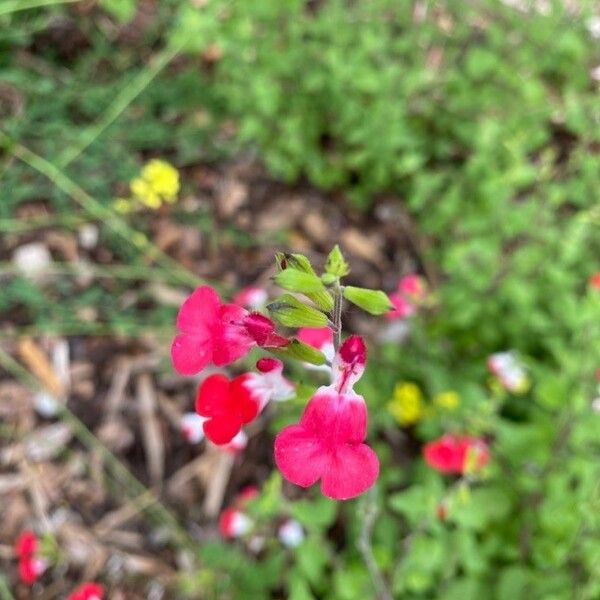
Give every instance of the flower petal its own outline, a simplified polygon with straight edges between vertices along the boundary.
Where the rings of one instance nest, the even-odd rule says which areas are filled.
[[[207,438],[215,444],[220,445],[227,444],[240,432],[242,425],[241,419],[235,415],[228,415],[226,416],[220,416],[206,421],[203,426],[204,432]]]
[[[348,444],[337,447],[331,455],[321,481],[321,491],[325,496],[337,500],[343,500],[355,497],[363,493],[373,485],[379,475],[379,462],[376,454],[371,448],[364,444],[352,445]]]
[[[242,423],[246,424],[253,420],[258,414],[261,407],[260,399],[255,397],[249,384],[257,374],[251,373],[246,373],[233,379],[230,385],[229,392],[231,398],[232,406],[241,419]]]
[[[302,425],[293,425],[285,428],[277,435],[274,445],[274,453],[277,466],[287,480],[302,487],[308,487],[314,484],[321,476],[327,465],[327,456],[320,441],[313,433],[308,431]]]
[[[216,291],[212,288],[208,286],[201,286],[194,291],[184,302],[179,311],[177,318],[177,326],[179,330],[186,332],[194,333],[203,336],[208,336],[213,325],[218,319],[219,314],[220,300]]]
[[[209,363],[212,352],[212,347],[209,339],[205,337],[186,334],[179,334],[174,338],[171,348],[171,356],[173,364],[178,373],[185,375],[193,375],[199,372]]]
[[[196,412],[203,417],[212,417],[228,415],[231,413],[231,407],[229,391],[230,381],[225,375],[219,374],[214,374],[206,378],[202,383],[198,389],[195,406]]]

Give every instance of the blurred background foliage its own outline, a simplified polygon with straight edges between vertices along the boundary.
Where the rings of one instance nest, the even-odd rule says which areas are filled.
[[[17,226],[16,210],[26,202],[45,198],[58,222],[76,218],[64,186],[53,186],[29,164],[14,159],[10,150],[17,143],[49,160],[67,180],[77,182],[103,206],[108,206],[151,155],[168,159],[181,171],[183,189],[192,185],[184,175],[193,165],[249,155],[262,162],[273,177],[289,182],[303,181],[346,197],[347,210],[376,215],[383,199],[395,198],[429,242],[419,259],[436,293],[437,307],[414,319],[408,344],[388,344],[373,350],[373,363],[360,388],[370,403],[372,436],[384,466],[376,500],[379,516],[373,535],[373,551],[397,598],[593,599],[600,597],[599,419],[589,407],[595,391],[594,372],[600,365],[600,294],[588,288],[588,279],[600,266],[600,107],[596,69],[600,63],[600,40],[592,34],[596,2],[478,0],[474,2],[369,0],[164,1],[138,4],[132,0],[105,1],[18,11],[0,10],[0,111],[5,152],[2,160],[0,221],[5,232]],[[292,600],[319,598],[350,600],[374,597],[372,582],[356,546],[360,531],[353,512],[368,510],[362,499],[334,508],[324,500],[285,502],[275,475],[254,508],[258,520],[291,511],[310,531],[306,543],[288,556],[269,546],[257,560],[237,547],[216,542],[201,548],[201,571],[185,576],[184,587],[213,597],[262,598],[282,588]],[[456,414],[429,417],[409,432],[409,447],[455,427],[491,438],[493,462],[484,481],[454,487],[416,459],[406,460],[393,449],[399,428],[385,408],[399,379],[417,382],[427,398],[446,390],[457,390],[462,402]],[[91,288],[75,298],[67,281],[49,292],[22,278],[12,278],[0,297],[0,312],[24,307],[32,325],[69,321],[81,306],[101,306],[102,320],[134,332],[142,321],[135,307],[123,313],[114,300],[128,285]],[[525,359],[533,384],[527,395],[513,396],[489,389],[484,361],[491,352],[514,348]],[[103,229],[103,240],[126,264],[140,264],[140,254]],[[143,326],[169,326],[173,317],[172,306],[143,312]],[[207,216],[175,213],[208,232],[212,226]],[[436,519],[436,506],[446,498],[451,507],[447,521]],[[150,217],[140,214],[135,227],[147,231]],[[301,404],[288,407],[290,421]]]

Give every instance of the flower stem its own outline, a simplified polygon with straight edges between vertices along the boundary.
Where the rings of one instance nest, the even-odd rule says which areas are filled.
[[[377,497],[376,486],[372,486],[367,493],[360,508],[360,514],[362,518],[362,525],[359,540],[358,538],[357,545],[372,580],[376,593],[377,600],[393,600],[392,595],[374,556],[372,548],[371,539],[373,528],[379,511],[377,503]]]
[[[332,316],[333,320],[334,348],[336,354],[341,344],[342,324],[342,316],[343,300],[342,291],[339,285],[334,288],[334,304]]]

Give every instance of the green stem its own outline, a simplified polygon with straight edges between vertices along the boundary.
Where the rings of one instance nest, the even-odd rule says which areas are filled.
[[[14,1],[7,0],[0,8],[0,16],[1,16],[25,10],[50,6],[54,5],[76,3],[83,0],[12,0]]]
[[[339,285],[334,288],[334,306],[332,316],[333,321],[334,343],[334,349],[336,354],[341,344],[342,324],[343,296]]]

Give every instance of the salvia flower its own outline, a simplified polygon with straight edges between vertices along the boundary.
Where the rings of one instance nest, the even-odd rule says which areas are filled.
[[[185,301],[181,307],[177,317],[177,327],[180,332],[174,339],[171,349],[172,360],[175,368],[181,375],[194,375],[211,363],[217,366],[223,366],[231,363],[247,354],[254,344],[247,332],[243,322],[247,314],[246,310],[236,304],[222,304],[216,291],[208,286],[200,286]]]
[[[15,543],[15,551],[18,561],[18,567],[19,577],[22,583],[26,585],[32,585],[44,572],[48,565],[46,560],[38,556],[39,540],[31,530],[25,530],[20,534]]]
[[[264,305],[268,299],[268,294],[265,289],[257,286],[249,286],[244,288],[234,296],[233,301],[234,303],[250,310],[254,310],[258,309]]]
[[[399,424],[403,426],[410,426],[420,422],[425,413],[425,407],[422,394],[420,388],[415,383],[409,382],[401,382],[395,385],[392,399],[388,404],[388,410],[394,417]]]
[[[103,600],[104,596],[104,588],[99,584],[91,582],[86,582],[77,588],[68,596],[68,600]]]
[[[589,285],[592,289],[596,290],[600,290],[600,272],[597,272],[590,276],[589,281]]]
[[[275,460],[279,469],[287,480],[302,487],[308,487],[320,480],[322,494],[333,499],[348,499],[359,495],[373,485],[379,473],[379,462],[373,450],[364,443],[367,427],[367,411],[364,398],[353,391],[352,387],[364,371],[366,360],[366,348],[363,340],[358,336],[352,336],[343,343],[333,361],[332,370],[332,385],[320,387],[308,403],[298,424],[286,427],[277,436],[275,442]]]
[[[215,374],[206,378],[199,387],[195,405],[196,411],[200,416],[207,418],[202,427],[206,437],[215,444],[225,444],[229,442],[240,432],[243,425],[249,423],[258,415],[260,408],[260,403],[244,385],[246,379],[244,375],[231,380],[223,374]]]
[[[463,474],[479,470],[489,462],[489,449],[487,443],[482,439],[476,437],[447,434],[436,440],[428,443],[423,447],[423,456],[428,465],[440,472],[446,474]]]
[[[253,520],[242,511],[232,508],[227,508],[220,514],[219,525],[219,530],[222,536],[226,538],[236,538],[241,537],[248,533],[253,528]]]
[[[505,389],[513,393],[517,394],[526,392],[530,386],[530,382],[526,372],[514,351],[506,351],[493,354],[489,357],[487,362],[489,370],[495,375]]]
[[[425,280],[420,276],[416,274],[408,274],[400,279],[397,290],[388,295],[394,307],[394,309],[386,313],[386,317],[391,320],[400,319],[406,319],[415,314],[419,305],[426,299],[427,293],[427,286]]]
[[[290,548],[294,548],[300,545],[305,540],[305,534],[301,524],[296,519],[289,519],[280,525],[278,532],[278,537],[283,545]]]
[[[202,425],[205,434],[213,443],[222,444],[230,442],[241,430],[242,426],[252,421],[264,408],[270,400],[282,401],[293,397],[295,388],[282,374],[283,362],[272,358],[262,358],[257,363],[258,373],[245,373],[231,380],[220,374],[212,375],[205,379],[199,388],[196,403],[196,411],[199,416],[205,419]]]

